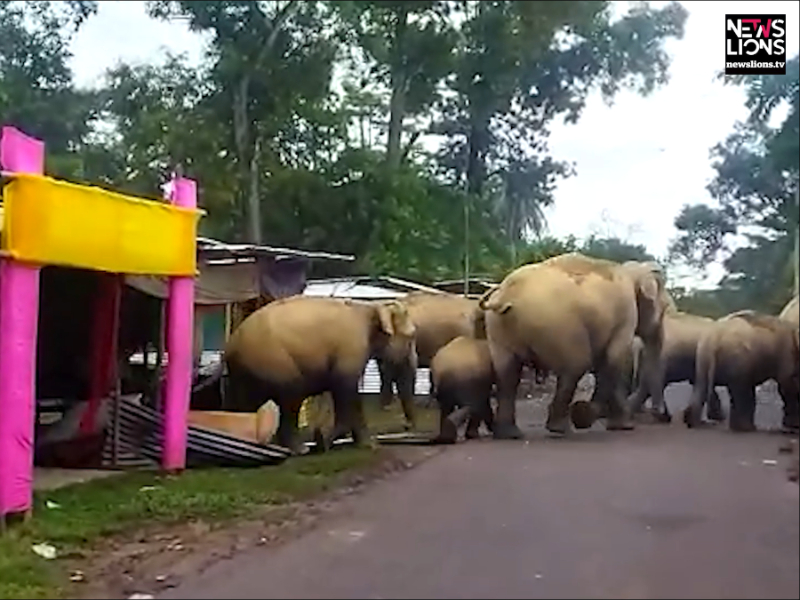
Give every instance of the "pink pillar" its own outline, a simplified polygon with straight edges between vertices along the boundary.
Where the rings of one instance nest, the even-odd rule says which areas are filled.
[[[0,521],[8,514],[27,512],[32,508],[33,459],[35,408],[35,381],[39,296],[39,267],[17,262],[9,258],[1,258],[0,263]],[[3,127],[0,142],[0,164],[5,172],[42,174],[44,170],[44,142],[28,137],[14,127]]]
[[[169,471],[182,470],[185,466],[188,416],[191,388],[193,359],[194,299],[194,277],[171,277],[169,284],[169,293],[167,315],[166,347],[168,360],[166,371],[163,418],[163,443],[162,468]],[[196,208],[196,181],[184,178],[177,178],[172,181],[169,195],[174,205],[189,208]]]

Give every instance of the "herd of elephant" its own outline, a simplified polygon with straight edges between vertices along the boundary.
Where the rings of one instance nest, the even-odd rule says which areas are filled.
[[[510,271],[503,281],[476,300],[452,294],[415,292],[399,300],[362,301],[296,296],[272,302],[248,316],[230,336],[218,373],[228,370],[222,399],[224,411],[254,411],[270,398],[281,408],[276,442],[299,453],[296,419],[305,398],[329,391],[333,401],[334,425],[323,445],[350,433],[357,444],[371,444],[357,384],[369,359],[374,357],[380,370],[382,404],[391,402],[395,385],[410,429],[415,427],[414,385],[417,367],[430,368],[431,394],[440,405],[440,443],[456,442],[460,425],[467,421],[465,438],[476,437],[483,422],[497,440],[522,438],[516,419],[516,401],[523,365],[556,376],[556,388],[548,409],[546,428],[556,435],[587,427],[604,418],[606,430],[633,430],[635,414],[643,413],[646,400],[651,399],[650,413],[663,423],[672,420],[662,394],[667,384],[687,380],[693,385],[692,399],[682,415],[687,427],[701,426],[704,407],[709,421],[726,420],[715,386],[726,386],[731,397],[729,427],[736,431],[755,430],[755,386],[774,379],[783,400],[783,427],[797,431],[799,423],[800,357],[797,296],[778,317],[744,309],[716,320],[680,312],[666,290],[664,273],[655,262],[619,263],[568,253]],[[589,402],[572,402],[578,382],[587,372],[595,376],[594,392]]]

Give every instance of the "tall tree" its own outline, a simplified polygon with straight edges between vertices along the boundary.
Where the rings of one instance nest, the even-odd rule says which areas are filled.
[[[666,81],[669,60],[662,44],[668,37],[681,38],[687,11],[675,2],[657,10],[642,2],[619,20],[612,20],[609,2],[491,2],[464,2],[465,17],[458,52],[456,74],[451,83],[452,92],[437,130],[446,140],[441,163],[453,181],[465,181],[467,189],[474,195],[483,195],[489,182],[500,180],[490,188],[497,193],[496,204],[504,219],[511,245],[528,230],[541,229],[542,216],[536,207],[551,204],[554,179],[571,173],[567,167],[548,158],[547,138],[549,125],[557,115],[576,122],[589,92],[598,86],[608,101],[624,86],[645,94]]]
[[[89,132],[93,106],[93,95],[75,90],[68,62],[70,58],[69,43],[73,33],[97,8],[97,2],[13,2],[0,2],[0,122],[16,126],[47,143],[48,172],[63,176],[80,174],[81,166],[77,153]]]
[[[330,11],[320,2],[291,0],[260,2],[238,1],[190,2],[158,1],[148,2],[150,14],[160,18],[187,18],[192,29],[213,33],[210,56],[213,61],[212,73],[216,83],[216,105],[221,121],[230,127],[238,181],[237,198],[246,206],[248,218],[247,236],[254,243],[262,242],[261,189],[264,178],[277,160],[273,144],[283,126],[293,117],[296,107],[302,102],[314,102],[324,99],[328,93],[332,66],[337,47],[325,34],[330,26]]]
[[[792,265],[797,258],[792,257],[792,238],[797,235],[798,225],[797,193],[800,158],[798,115],[800,96],[800,64],[796,56],[787,63],[787,75],[727,77],[725,84],[745,86],[749,118],[737,124],[733,133],[712,149],[716,174],[707,189],[718,205],[714,207],[705,204],[685,205],[675,222],[679,234],[671,245],[672,260],[681,260],[699,269],[721,256],[727,256],[724,262],[728,273],[720,284],[737,292],[739,305],[773,310],[788,299]],[[777,126],[769,126],[773,116],[781,105],[789,108],[785,117]],[[736,235],[745,237],[745,245],[735,249],[731,247]]]
[[[439,83],[453,71],[452,52],[456,42],[455,31],[451,17],[451,3],[440,1],[361,1],[335,3],[346,26],[351,28],[351,38],[363,51],[371,67],[369,74],[389,89],[389,116],[386,137],[386,163],[392,169],[398,167],[405,153],[402,143],[402,135],[406,118],[418,116],[431,108],[439,99]],[[412,133],[406,147],[410,147],[421,133],[418,129]]]

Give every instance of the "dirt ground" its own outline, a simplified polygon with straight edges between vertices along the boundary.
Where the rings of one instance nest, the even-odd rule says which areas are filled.
[[[144,530],[138,535],[109,543],[88,568],[83,560],[75,563],[82,571],[82,581],[73,585],[73,596],[88,598],[127,598],[134,594],[149,594],[176,598],[201,597],[274,597],[371,597],[347,595],[361,593],[362,587],[344,586],[341,596],[327,596],[316,588],[303,591],[285,582],[269,592],[255,592],[215,578],[216,584],[202,584],[201,573],[213,573],[255,554],[266,558],[264,552],[291,553],[293,547],[319,530],[319,524],[333,522],[352,511],[360,496],[369,494],[377,480],[385,480],[378,487],[404,487],[405,472],[443,453],[455,451],[454,457],[465,453],[468,446],[486,455],[486,461],[498,461],[494,455],[507,453],[508,443],[483,440],[451,448],[416,446],[390,446],[387,459],[370,472],[351,476],[335,491],[309,502],[273,508],[235,525],[216,528],[202,521],[164,530]],[[627,438],[625,447],[637,447],[653,461],[669,460],[670,447],[681,453],[681,439],[700,440],[678,422],[668,426],[641,426]],[[543,425],[552,383],[536,387],[518,403],[518,418],[528,441],[510,444],[518,448],[537,447],[537,440],[547,438]],[[758,424],[761,429],[774,429],[780,421],[780,403],[773,389],[763,385],[759,391]],[[788,447],[783,436],[768,436],[770,441],[764,442],[764,434],[759,433],[755,451],[785,470],[788,460],[796,461],[797,445],[792,446],[794,459],[779,453],[779,447]],[[591,441],[573,446],[573,452],[588,452],[608,434],[599,423],[571,441]],[[688,386],[679,384],[669,387],[666,398],[674,415],[682,408],[687,398]],[[723,426],[709,433],[710,444],[732,444],[737,436],[724,430]],[[450,586],[447,590],[449,597],[491,597],[480,593]],[[533,597],[522,589],[495,588],[504,597]],[[592,384],[589,377],[581,383],[576,399],[588,399]],[[425,595],[434,592],[430,586],[407,592],[405,597],[445,597]],[[595,595],[591,597],[667,597],[658,594],[647,596],[614,596]],[[442,462],[438,459],[422,470],[434,470]],[[560,597],[554,587],[547,595],[537,597]],[[659,439],[659,450],[655,452],[652,439]],[[795,535],[796,523],[792,523],[789,536]],[[473,490],[474,502],[478,502],[479,492]],[[610,453],[605,459],[621,460]],[[774,448],[768,458],[764,448]],[[258,578],[258,567],[249,576]],[[474,519],[476,515],[465,515],[464,519]],[[430,557],[434,563],[442,557]]]

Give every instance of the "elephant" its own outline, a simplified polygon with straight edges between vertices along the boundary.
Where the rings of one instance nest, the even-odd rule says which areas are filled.
[[[667,310],[663,319],[664,336],[660,354],[656,355],[648,353],[645,344],[634,342],[635,388],[629,399],[629,404],[633,414],[640,413],[650,393],[648,381],[661,386],[662,390],[669,384],[687,380],[694,385],[695,379],[695,359],[697,346],[701,337],[714,323],[714,319],[678,311]],[[709,393],[708,418],[713,421],[725,421],[725,416],[717,391],[712,387]],[[672,416],[664,402],[662,412],[655,415],[659,422],[667,423],[671,421]],[[642,371],[651,370],[649,376],[640,376]]]
[[[479,426],[483,421],[489,430],[493,430],[494,415],[490,400],[494,383],[494,375],[488,341],[466,336],[458,336],[440,349],[433,358],[430,364],[432,386],[431,395],[437,399],[440,410],[440,432],[436,440],[442,443],[452,443],[456,441],[460,424],[468,417],[468,422],[465,434],[466,439],[479,438]]]
[[[684,422],[688,428],[701,425],[700,415],[713,385],[727,386],[731,399],[729,427],[732,431],[753,431],[756,402],[755,387],[770,379],[776,380],[784,405],[784,427],[797,428],[798,396],[800,377],[800,334],[794,325],[776,316],[763,314],[750,310],[741,310],[716,320],[702,337],[697,346],[695,381],[690,405],[684,411]]]
[[[786,320],[791,323],[796,327],[800,326],[800,305],[798,302],[798,297],[796,294],[782,310],[779,316],[782,319]]]
[[[522,365],[531,363],[554,373],[557,378],[555,395],[550,405],[546,426],[550,432],[563,434],[568,432],[570,405],[579,379],[589,370],[596,373],[594,403],[608,406],[607,430],[633,429],[624,407],[622,381],[629,366],[634,335],[638,335],[646,345],[660,347],[663,331],[662,319],[667,303],[663,273],[657,264],[630,261],[622,264],[573,252],[563,254],[538,263],[523,265],[506,276],[499,286],[485,293],[479,301],[479,307],[486,311],[486,327],[492,361],[497,380],[497,408],[493,434],[496,439],[517,439],[523,436],[516,423],[515,398]],[[654,402],[664,401],[656,391]]]
[[[381,389],[380,394],[382,406],[387,407],[393,400],[392,383],[396,385],[408,427],[416,430],[416,421],[413,404],[413,395],[417,368],[427,368],[437,351],[458,336],[472,336],[475,328],[475,319],[478,312],[477,300],[446,293],[412,292],[400,300],[407,310],[416,332],[416,361],[410,360],[402,362],[376,359],[381,379]]]
[[[304,399],[330,391],[333,400],[335,424],[329,442],[351,431],[356,444],[369,445],[361,400],[358,394],[358,382],[370,357],[380,357],[390,362],[414,361],[415,351],[415,328],[404,305],[395,301],[376,301],[370,302],[320,297],[294,296],[271,302],[247,316],[231,335],[225,347],[222,364],[228,368],[228,385],[223,400],[223,410],[238,412],[254,411],[268,399],[275,401],[281,411],[276,437],[277,442],[296,453],[300,452],[296,435],[298,414]]]

